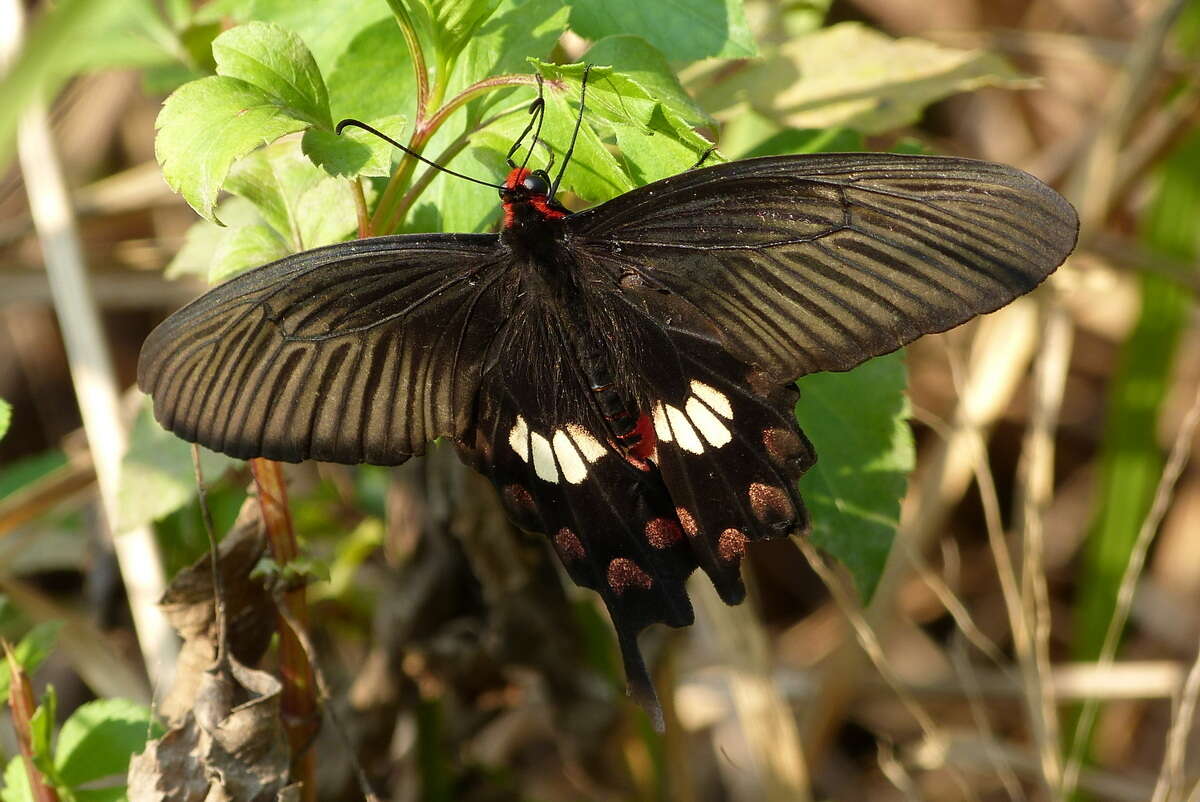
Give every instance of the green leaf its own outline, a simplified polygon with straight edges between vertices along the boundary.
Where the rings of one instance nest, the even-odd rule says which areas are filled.
[[[4,776],[4,786],[0,790],[0,802],[35,802],[22,757],[18,755],[11,759],[5,767]]]
[[[448,96],[482,79],[503,74],[528,72],[528,57],[548,57],[567,26],[569,11],[561,0],[506,0],[498,6],[490,19],[477,30],[457,60],[448,87]],[[495,93],[471,104],[473,120],[481,119],[484,110],[491,107],[504,97],[504,93]]]
[[[49,778],[54,778],[55,770],[51,757],[51,745],[57,709],[57,696],[53,685],[47,685],[41,699],[30,720],[31,745],[35,764]]]
[[[92,701],[77,708],[62,726],[58,738],[55,762],[59,779],[71,787],[117,775],[124,776],[128,770],[130,758],[144,748],[147,740],[158,736],[161,731],[148,708],[127,700],[114,698]]]
[[[49,621],[34,626],[20,641],[13,650],[14,656],[27,674],[32,675],[49,655],[56,643],[62,623],[58,621]],[[11,684],[11,674],[6,660],[0,662],[0,705],[4,705],[8,700]]]
[[[569,0],[571,11],[571,28],[585,38],[596,40],[609,36],[627,34],[643,36],[669,58],[675,60],[696,60],[709,57],[730,58],[750,58],[757,55],[757,50],[747,22],[741,0],[692,0],[686,3],[650,2],[643,0]]]
[[[798,382],[801,393],[796,415],[818,454],[817,464],[798,483],[813,520],[811,541],[846,565],[864,602],[870,599],[883,570],[899,520],[900,504],[914,460],[912,436],[907,422],[908,404],[903,393],[906,379],[902,351],[869,361],[850,372],[809,374]]]
[[[255,20],[274,23],[299,35],[306,44],[324,75],[329,75],[338,59],[353,39],[364,29],[384,18],[391,20],[387,5],[379,0],[307,0],[300,2],[293,0],[217,0],[201,7],[196,13],[197,21],[217,22],[232,19],[239,23]]]
[[[229,270],[215,261],[215,256],[221,248],[221,243],[227,238],[236,235],[236,231],[243,226],[260,224],[262,219],[255,207],[248,201],[237,196],[224,199],[216,208],[216,216],[226,224],[218,225],[207,220],[201,220],[193,224],[185,234],[184,243],[166,268],[164,274],[166,278],[172,279],[187,275],[197,276],[207,281],[213,275],[229,274]]]
[[[228,30],[212,42],[212,50],[219,75],[240,80],[257,88],[273,98],[290,116],[327,129],[332,129],[327,91],[316,61],[299,36],[277,25],[258,22],[252,22]]]
[[[213,76],[183,85],[167,99],[157,121],[156,156],[168,184],[186,200],[200,215],[213,222],[219,222],[213,212],[217,198],[232,164],[256,148],[286,134],[304,130],[309,122],[280,107],[277,99],[258,88],[239,80],[224,76]]]
[[[476,31],[496,10],[501,0],[459,0],[455,2],[432,3],[433,21],[440,44],[442,58],[446,61],[454,60],[472,37]]]
[[[67,457],[61,450],[53,449],[12,461],[0,468],[0,500],[36,480],[67,464]]]
[[[253,203],[265,221],[294,252],[344,240],[357,229],[357,220],[350,184],[344,180],[331,177],[302,153],[300,141],[286,140],[262,149],[241,160],[232,171],[226,184],[226,190]],[[250,256],[258,247],[266,248],[267,261],[278,257],[278,246],[256,231],[249,239],[234,244],[241,248],[250,247]]]
[[[211,267],[208,276],[209,283],[214,285],[246,270],[269,263],[284,257],[293,252],[288,245],[272,227],[265,224],[254,224],[231,229],[221,240],[213,254]]]
[[[298,36],[275,25],[252,23],[226,31],[212,43],[219,74],[186,84],[168,98],[157,121],[156,155],[168,184],[185,198],[201,215],[215,222],[214,207],[231,165],[258,146],[312,125],[332,129],[326,89],[315,61]]]
[[[147,397],[137,417],[130,438],[130,447],[122,462],[121,482],[118,491],[117,533],[121,533],[161,518],[189,502],[196,493],[190,445],[161,428],[153,418],[150,401]],[[211,483],[238,461],[200,448],[201,464],[206,482]]]
[[[389,17],[378,21],[360,32],[340,55],[327,81],[334,121],[349,117],[367,121],[378,120],[390,115],[411,115],[415,113],[416,89],[415,78],[407,45],[395,21]],[[381,129],[398,139],[400,130]]]
[[[867,134],[881,133],[916,121],[927,106],[948,96],[986,86],[1026,88],[1034,84],[999,57],[983,51],[954,49],[916,38],[894,39],[860,24],[848,21],[784,43],[774,54],[716,85],[701,97],[703,107],[730,113],[742,103],[786,126],[801,128],[851,127]]]
[[[669,112],[688,124],[696,126],[712,124],[711,118],[699,108],[683,88],[667,60],[660,51],[640,36],[620,35],[605,38],[592,45],[584,55],[584,62],[599,66],[613,66],[615,80],[626,79],[640,98],[643,92],[649,98],[662,105]],[[631,87],[622,87],[627,93]],[[593,87],[589,82],[589,93]]]
[[[752,158],[762,156],[831,152],[861,151],[865,145],[862,135],[856,131],[840,128],[828,129],[787,129],[767,138],[746,152],[740,154],[738,158]]]
[[[347,127],[340,135],[320,129],[312,128],[305,132],[302,141],[302,150],[309,159],[331,176],[347,176],[386,177],[391,175],[392,157],[396,150],[390,143],[362,129]],[[405,117],[398,115],[391,115],[382,118],[365,120],[369,125],[399,141],[406,122]]]
[[[0,440],[4,437],[7,432],[11,422],[12,408],[10,404],[2,399],[0,399]]]

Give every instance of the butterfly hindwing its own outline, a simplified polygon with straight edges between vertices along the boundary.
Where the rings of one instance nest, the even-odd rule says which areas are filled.
[[[512,521],[522,528],[547,535],[573,582],[596,591],[605,603],[617,633],[631,694],[656,717],[662,714],[637,644],[637,633],[653,622],[677,627],[692,624],[693,612],[683,584],[698,564],[679,523],[669,494],[656,469],[631,463],[612,440],[573,364],[547,365],[550,355],[530,342],[531,328],[514,327],[480,389],[475,432],[459,442],[465,459],[492,480]],[[546,376],[559,377],[548,385]],[[541,321],[551,329],[558,324]]]

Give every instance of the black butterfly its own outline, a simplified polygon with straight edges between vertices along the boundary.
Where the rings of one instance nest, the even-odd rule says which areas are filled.
[[[190,303],[155,329],[142,348],[138,379],[162,425],[182,438],[236,457],[399,465],[439,436],[452,439],[465,461],[492,479],[516,525],[548,536],[574,581],[601,594],[618,633],[631,694],[661,723],[658,703],[635,638],[648,623],[688,626],[694,615],[683,583],[699,565],[729,605],[745,596],[738,569],[748,542],[804,531],[809,522],[795,482],[815,461],[813,448],[795,422],[795,378],[815,371],[841,371],[1002,306],[1041,283],[1073,250],[1078,222],[1071,204],[1041,182],[1015,168],[967,159],[862,153],[759,158],[700,168],[646,185],[583,212],[570,213],[554,199],[571,150],[556,177],[512,163],[500,190],[505,220],[500,234],[436,234],[389,236],[343,243],[297,254],[238,276]]]

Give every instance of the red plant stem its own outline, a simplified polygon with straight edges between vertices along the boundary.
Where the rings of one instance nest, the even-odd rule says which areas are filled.
[[[302,646],[283,616],[277,616],[279,664],[283,687],[281,702],[283,722],[293,757],[293,776],[302,783],[304,802],[316,802],[315,754],[310,748],[319,725],[319,717],[313,671]],[[258,491],[259,506],[272,556],[278,565],[283,566],[297,558],[299,553],[287,500],[286,488],[279,463],[261,458],[249,460]],[[306,627],[308,623],[305,588],[301,586],[284,591],[283,600],[291,619]]]
[[[41,773],[35,765],[32,739],[31,720],[37,708],[28,676],[12,652],[8,642],[4,641],[3,646],[10,673],[9,703],[12,713],[12,721],[34,802],[59,802],[59,798],[54,788],[46,783]]]

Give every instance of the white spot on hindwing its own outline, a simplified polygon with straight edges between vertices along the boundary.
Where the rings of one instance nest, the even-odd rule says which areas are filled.
[[[560,476],[571,484],[580,484],[587,478],[589,464],[595,462],[608,453],[608,449],[584,427],[576,422],[555,430],[549,438],[537,432],[531,432],[525,419],[519,414],[507,440],[513,450],[522,461],[532,464],[536,475],[547,482],[558,483]]]
[[[685,414],[674,406],[666,405],[666,414],[672,432],[679,445],[683,450],[697,454],[703,453],[704,447],[699,438]]]
[[[558,473],[551,444],[545,437],[535,431],[530,437],[533,466],[536,475],[546,481],[554,483],[558,482]]]
[[[553,441],[554,452],[563,476],[567,481],[573,484],[580,484],[587,476],[587,467],[571,439],[564,430],[560,429],[554,434]]]
[[[688,400],[685,409],[688,417],[710,445],[716,447],[721,447],[731,441],[732,435],[729,430],[697,397],[694,396]]]
[[[732,433],[721,419],[733,420],[733,410],[728,398],[713,387],[693,379],[689,385],[693,393],[683,405],[683,409],[660,401],[653,409],[653,424],[658,440],[664,442],[677,441],[681,449],[696,454],[704,453],[704,441],[711,447],[719,448],[732,441]]]
[[[530,457],[529,446],[529,432],[527,424],[524,418],[518,415],[515,424],[512,429],[509,436],[509,443],[513,449],[524,462],[528,463]]]
[[[733,416],[732,408],[728,399],[725,395],[708,385],[693,379],[690,383],[690,388],[696,397],[719,415],[728,420],[732,420]]]
[[[586,460],[591,464],[607,453],[607,449],[580,424],[568,424],[565,428]]]

